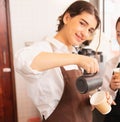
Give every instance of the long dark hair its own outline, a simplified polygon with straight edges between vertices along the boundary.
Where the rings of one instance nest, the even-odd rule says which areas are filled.
[[[56,31],[59,31],[63,28],[64,24],[63,19],[64,15],[68,12],[72,18],[73,17],[76,16],[80,14],[85,11],[86,12],[91,14],[94,15],[97,21],[97,24],[96,29],[97,29],[100,23],[100,20],[97,9],[94,7],[96,6],[94,6],[90,3],[86,1],[80,0],[78,0],[76,1],[69,6],[64,13],[60,16],[59,15],[58,21],[59,19],[58,30]]]
[[[116,26],[114,27],[118,28],[117,27],[118,22],[120,22],[120,18],[119,16],[116,22]]]

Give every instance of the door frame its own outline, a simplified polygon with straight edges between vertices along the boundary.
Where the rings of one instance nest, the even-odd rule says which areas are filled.
[[[10,13],[10,5],[9,0],[5,0],[6,6],[6,16],[7,28],[8,38],[9,42],[8,40],[9,45],[9,49],[10,53],[9,51],[10,56],[10,60],[11,70],[11,74],[12,86],[13,90],[12,88],[13,94],[13,109],[14,111],[13,110],[14,116],[14,122],[18,122],[18,117],[16,116],[18,116],[17,112],[17,108],[16,93],[16,89],[15,85],[16,87],[15,82],[15,74],[13,60],[13,55],[12,40],[11,28]]]

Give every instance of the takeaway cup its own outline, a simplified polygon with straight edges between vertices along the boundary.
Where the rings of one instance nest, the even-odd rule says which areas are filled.
[[[114,74],[117,74],[118,77],[120,77],[120,68],[114,68],[113,71]]]
[[[104,114],[104,115],[109,113],[111,110],[111,105],[107,102],[106,93],[103,91],[98,91],[92,95],[90,99],[91,106],[92,104],[100,113]]]

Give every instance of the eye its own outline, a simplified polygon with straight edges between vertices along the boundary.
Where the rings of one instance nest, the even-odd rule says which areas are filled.
[[[96,31],[93,29],[89,29],[89,33],[92,34]]]
[[[86,26],[86,23],[82,21],[80,21],[80,25],[82,26]]]
[[[117,33],[117,36],[120,37],[120,33]]]
[[[120,37],[120,31],[117,31],[117,36]]]

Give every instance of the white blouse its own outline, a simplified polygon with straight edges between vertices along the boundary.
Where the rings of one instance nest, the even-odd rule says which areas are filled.
[[[40,71],[35,70],[31,69],[30,65],[32,61],[35,57],[37,55],[41,52],[50,52],[67,53],[71,53],[65,45],[59,41],[53,38],[46,38],[48,39],[35,43],[37,44],[31,45],[33,46],[26,47],[18,51],[15,56],[15,62],[14,60],[15,66],[15,70],[19,73],[25,78],[28,83],[28,94],[31,98],[33,102],[39,111],[42,117],[43,114],[45,118],[45,119],[49,117],[56,107],[58,103],[61,98],[64,88],[64,84],[63,77],[61,71],[59,67],[55,68],[40,72]],[[72,65],[72,68],[77,68],[77,66],[76,65]],[[71,66],[66,66],[66,68],[71,68]],[[73,48],[73,52],[75,52],[75,48]],[[49,63],[49,60],[48,61]]]
[[[115,57],[114,57],[108,61],[106,62],[105,67],[103,78],[103,82],[102,89],[108,91],[110,91],[108,92],[112,95],[113,99],[115,99],[117,91],[113,91],[109,86],[110,86],[110,82],[112,77],[113,71],[113,69],[117,67],[117,66],[120,61],[120,55]]]

